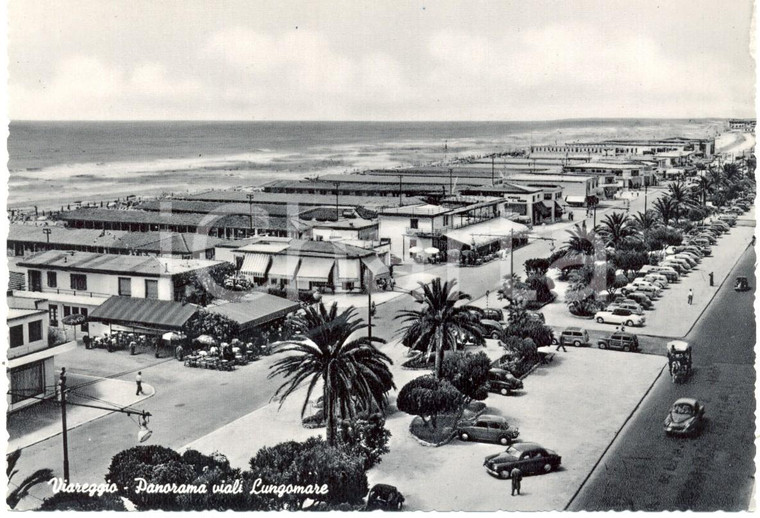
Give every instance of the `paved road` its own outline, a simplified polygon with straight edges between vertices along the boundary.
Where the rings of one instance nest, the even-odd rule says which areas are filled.
[[[754,482],[754,431],[755,391],[754,350],[756,328],[752,292],[736,293],[731,282],[727,282],[686,339],[694,345],[694,376],[685,385],[673,385],[667,375],[663,374],[570,506],[568,510],[635,510],[652,511],[675,510],[712,511],[721,510],[732,511],[747,510]],[[663,431],[663,421],[672,402],[682,396],[695,397],[706,403],[707,425],[702,433],[695,439],[667,438]],[[748,248],[728,279],[742,274],[750,278],[752,286],[757,286],[754,274],[755,252]]]

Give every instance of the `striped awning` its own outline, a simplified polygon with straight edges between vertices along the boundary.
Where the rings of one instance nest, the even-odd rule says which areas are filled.
[[[362,263],[368,268],[372,275],[375,279],[386,276],[390,276],[390,272],[388,268],[382,262],[377,256],[371,255],[361,259]]]
[[[272,256],[272,263],[267,276],[271,279],[287,279],[289,280],[294,278],[299,265],[300,260],[297,256],[279,255]]]
[[[297,277],[299,281],[318,282],[328,282],[331,273],[335,262],[333,259],[309,257],[304,257],[300,266]]]
[[[198,309],[195,305],[169,301],[116,296],[112,296],[90,313],[88,317],[88,321],[116,324],[128,326],[142,326],[166,330],[179,330],[196,313]]]
[[[338,267],[337,274],[339,280],[343,282],[360,282],[360,261],[357,259],[344,259],[340,258],[337,263]]]
[[[270,262],[271,256],[267,254],[255,253],[246,253],[240,271],[243,274],[259,277],[264,277]]]

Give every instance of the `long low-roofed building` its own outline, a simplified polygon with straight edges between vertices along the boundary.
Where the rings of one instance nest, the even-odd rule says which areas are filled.
[[[222,239],[206,235],[191,233],[147,232],[138,233],[125,231],[70,228],[59,226],[45,226],[10,224],[7,242],[7,251],[9,256],[25,256],[45,250],[69,250],[110,254],[147,255],[171,256],[183,258],[213,259],[215,247]]]
[[[391,193],[387,196],[341,196],[337,201],[333,192],[329,195],[320,195],[316,193],[308,193],[302,194],[278,192],[270,190],[269,186],[290,183],[287,181],[275,181],[265,187],[268,192],[249,192],[230,190],[214,190],[201,193],[182,195],[176,195],[174,199],[194,200],[216,202],[230,202],[249,203],[248,195],[252,195],[253,203],[286,205],[291,204],[300,207],[333,206],[337,203],[340,208],[352,208],[360,206],[374,208],[390,207],[408,203],[419,203],[418,199],[411,200],[406,198],[401,202]],[[297,183],[309,183],[307,182],[293,182]]]

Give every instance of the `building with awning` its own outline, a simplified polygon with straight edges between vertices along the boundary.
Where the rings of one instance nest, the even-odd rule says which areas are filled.
[[[169,301],[118,296],[112,296],[89,314],[88,321],[99,322],[108,325],[111,331],[129,331],[147,334],[159,334],[169,331],[179,331],[198,310],[197,306],[191,304]]]
[[[525,225],[505,218],[495,218],[495,219],[472,225],[448,231],[445,236],[449,242],[448,250],[457,249],[462,250],[469,249],[481,254],[495,252],[504,248],[510,248],[518,240],[524,241],[529,228]]]
[[[244,337],[251,334],[258,328],[285,318],[290,313],[297,311],[300,307],[299,303],[287,299],[264,293],[252,293],[245,296],[244,300],[237,302],[233,302],[207,307],[206,311],[222,315],[238,323],[240,327],[240,335]]]
[[[300,291],[324,290],[349,292],[356,289],[364,289],[365,273],[370,272],[375,280],[391,276],[388,267],[377,255],[374,251],[354,246],[341,241],[292,240],[286,242],[275,242],[269,243],[264,240],[241,247],[234,251],[234,255],[240,257],[240,273],[252,277],[260,284],[265,284],[277,289],[285,289],[295,283],[295,288]],[[264,264],[270,265],[265,269]]]

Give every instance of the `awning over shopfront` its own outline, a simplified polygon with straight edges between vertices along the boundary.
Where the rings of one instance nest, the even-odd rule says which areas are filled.
[[[337,264],[337,277],[340,282],[360,282],[360,259],[338,259]]]
[[[253,253],[246,253],[239,273],[256,277],[264,277],[271,261],[271,257],[269,254]]]
[[[447,239],[471,246],[478,247],[502,240],[509,240],[511,235],[517,236],[529,230],[527,226],[504,218],[496,218],[491,220],[473,225],[449,231],[445,235]]]
[[[555,217],[557,217],[561,216],[564,212],[562,207],[555,199],[554,203],[555,207]]]
[[[543,217],[550,217],[551,215],[551,205],[547,206],[546,203],[550,204],[552,202],[543,201],[540,203],[538,203],[534,205],[535,208],[539,214]]]
[[[300,308],[299,303],[264,293],[248,294],[243,301],[206,307],[207,311],[219,314],[238,322],[242,331],[262,325],[285,316],[289,313],[296,311]]]
[[[303,257],[298,273],[298,280],[302,281],[317,282],[328,282],[331,273],[335,263],[334,259],[310,257]]]
[[[382,262],[376,255],[370,255],[372,256],[363,257],[361,260],[365,267],[369,269],[374,279],[377,279],[381,277],[390,277],[390,272],[388,268]]]
[[[88,321],[101,322],[107,324],[114,324],[128,326],[146,327],[165,330],[178,330],[199,310],[195,305],[169,301],[116,296],[112,296],[101,305],[93,310],[88,317]]]
[[[272,256],[272,263],[268,275],[269,278],[280,279],[290,279],[294,278],[299,265],[300,260],[297,256],[279,255]]]
[[[586,198],[583,196],[566,196],[565,200],[568,205],[574,205],[581,206],[586,205]]]

